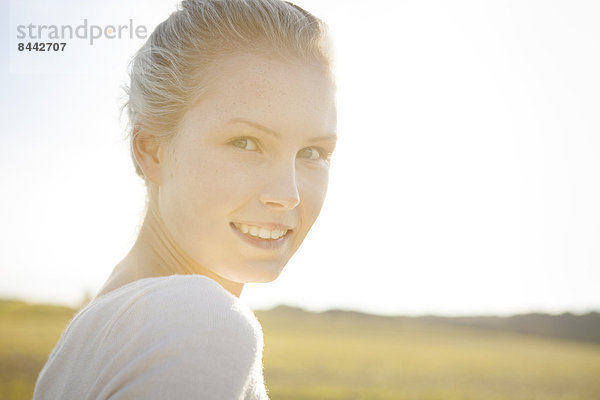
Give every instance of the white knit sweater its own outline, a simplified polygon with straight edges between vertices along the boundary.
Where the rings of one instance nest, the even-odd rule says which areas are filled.
[[[262,375],[263,338],[261,326],[251,310],[212,279],[198,275],[175,275],[166,277],[142,279],[126,285],[96,299],[78,313],[69,324],[39,375],[33,399],[212,399],[218,400],[241,399],[268,399]]]

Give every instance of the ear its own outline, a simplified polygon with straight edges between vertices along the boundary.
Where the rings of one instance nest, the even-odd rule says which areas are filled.
[[[158,184],[161,182],[162,152],[161,140],[154,136],[135,130],[131,144],[133,154],[138,165],[146,178],[152,182]]]

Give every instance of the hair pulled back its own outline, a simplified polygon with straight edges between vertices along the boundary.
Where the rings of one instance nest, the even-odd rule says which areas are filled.
[[[327,27],[321,20],[296,5],[279,0],[184,0],[173,13],[154,30],[146,42],[139,50],[132,61],[129,74],[131,83],[126,87],[127,99],[123,106],[127,111],[128,121],[128,136],[131,143],[135,135],[141,132],[152,139],[169,140],[177,132],[179,124],[187,110],[202,97],[213,73],[218,73],[218,62],[224,57],[241,52],[277,56],[287,60],[299,60],[321,66],[330,71],[332,61],[327,39]],[[144,176],[131,152],[138,176]]]

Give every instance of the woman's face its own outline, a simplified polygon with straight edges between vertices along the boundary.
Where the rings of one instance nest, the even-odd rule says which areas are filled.
[[[266,282],[275,279],[302,242],[320,212],[328,184],[329,158],[334,149],[336,137],[336,114],[334,86],[329,75],[320,69],[302,63],[294,64],[253,55],[240,54],[227,58],[219,67],[219,74],[211,82],[208,92],[184,117],[179,131],[162,154],[157,200],[160,214],[168,232],[182,250],[202,267],[234,282]]]

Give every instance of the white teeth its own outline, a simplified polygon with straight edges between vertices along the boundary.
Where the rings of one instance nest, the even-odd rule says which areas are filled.
[[[271,237],[271,231],[263,228],[262,227],[259,231],[259,237],[263,238],[264,239],[270,239]]]
[[[263,228],[245,224],[241,223],[234,223],[237,229],[246,234],[264,239],[277,239],[283,236],[287,233],[287,230],[283,230],[277,229],[270,230]]]

